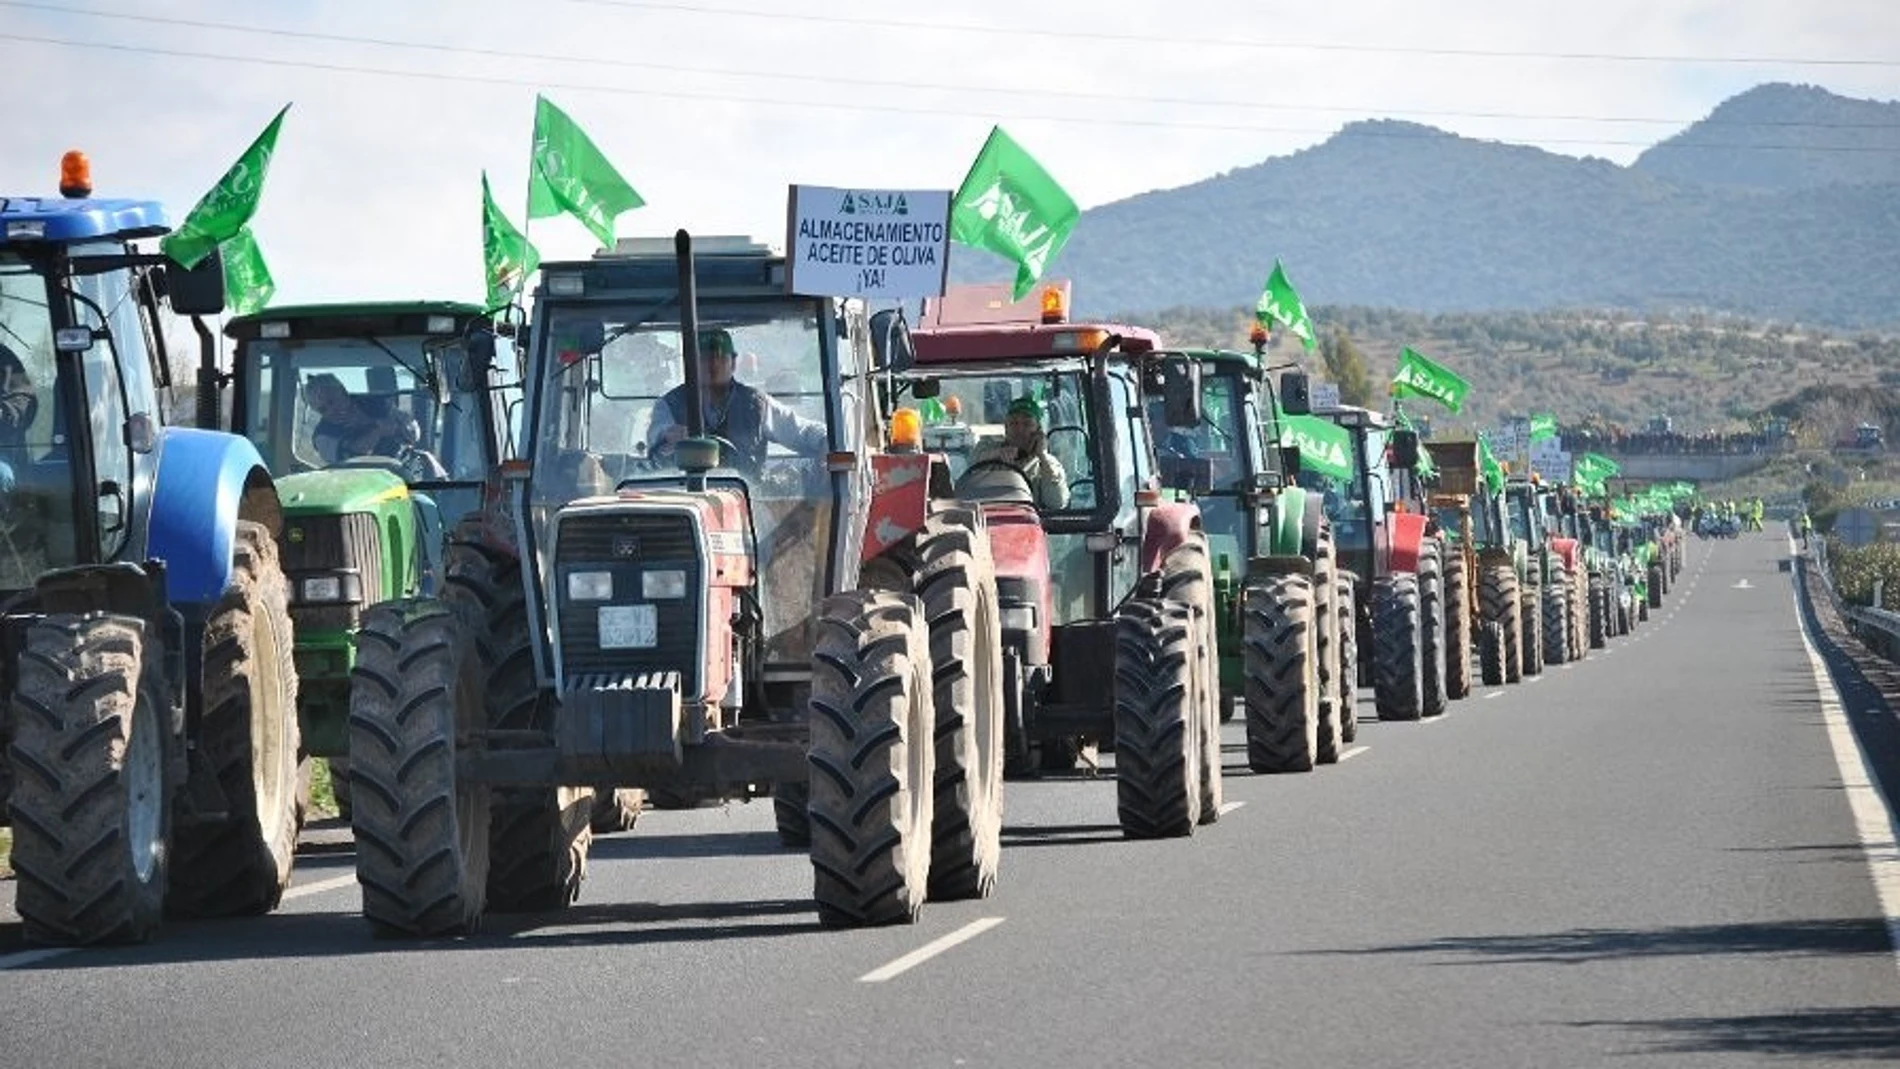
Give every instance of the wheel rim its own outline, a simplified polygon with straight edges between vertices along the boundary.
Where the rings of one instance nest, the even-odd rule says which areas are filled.
[[[283,812],[294,788],[295,762],[283,760],[288,741],[281,705],[274,699],[282,694],[283,677],[276,624],[273,614],[259,606],[252,610],[252,655],[254,689],[251,699],[252,778],[260,825],[268,832],[273,828],[277,814]]]
[[[133,712],[123,763],[127,794],[126,818],[128,843],[133,870],[140,883],[149,883],[154,876],[162,850],[162,831],[165,800],[163,796],[163,777],[164,749],[159,735],[156,716],[142,687]]]

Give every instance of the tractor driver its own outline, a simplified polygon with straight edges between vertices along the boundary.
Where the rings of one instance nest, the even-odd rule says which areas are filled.
[[[9,458],[19,456],[26,443],[26,431],[36,416],[38,403],[31,380],[18,353],[0,341],[0,493],[10,493],[16,486],[16,473]]]
[[[1048,452],[1047,443],[1041,426],[1043,407],[1034,397],[1023,396],[1011,401],[1006,412],[1003,437],[987,438],[977,444],[970,458],[970,467],[989,461],[1003,462],[1019,470],[1028,482],[1033,493],[1035,505],[1041,509],[1060,510],[1068,507],[1070,494],[1066,472],[1060,462]]]
[[[303,388],[306,401],[321,417],[312,434],[312,442],[325,464],[338,464],[358,456],[375,455],[401,459],[420,441],[419,428],[414,418],[387,400],[355,397],[334,374],[320,373],[310,377]]]
[[[792,408],[758,388],[733,379],[738,350],[729,331],[719,328],[701,329],[698,337],[705,434],[728,440],[740,455],[723,461],[756,473],[765,459],[768,445],[777,444],[807,457],[823,456],[829,443],[825,424],[799,416]],[[687,387],[681,383],[659,398],[653,407],[647,441],[650,456],[671,457],[676,444],[686,436]]]

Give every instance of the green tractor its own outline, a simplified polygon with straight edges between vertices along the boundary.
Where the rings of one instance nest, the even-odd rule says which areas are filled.
[[[1163,487],[1195,497],[1214,562],[1223,720],[1238,700],[1246,710],[1249,766],[1258,772],[1303,771],[1335,761],[1356,736],[1357,647],[1354,618],[1355,576],[1340,568],[1320,495],[1293,484],[1303,451],[1308,462],[1351,470],[1350,444],[1297,436],[1308,409],[1306,379],[1295,371],[1283,375],[1278,399],[1264,371],[1263,339],[1256,339],[1256,352],[1186,350],[1157,353],[1146,382]],[[1292,418],[1280,424],[1275,411]]]
[[[254,443],[274,474],[285,520],[278,539],[295,629],[294,657],[300,680],[299,711],[305,757],[328,759],[338,806],[348,815],[348,707],[358,621],[369,605],[441,589],[445,521],[475,513],[500,490],[495,476],[506,442],[507,413],[493,321],[478,306],[441,301],[288,306],[231,319],[224,330],[234,344],[230,371],[215,381],[228,389],[228,413],[199,412],[207,427],[222,422]]]

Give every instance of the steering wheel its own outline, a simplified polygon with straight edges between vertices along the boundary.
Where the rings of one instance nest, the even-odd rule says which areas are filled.
[[[1026,504],[1035,504],[1034,487],[1027,472],[1016,464],[999,458],[989,458],[972,464],[955,480],[958,494],[972,500],[1020,501]],[[986,471],[1006,471],[1016,476],[1019,485],[1005,489],[998,497],[985,494],[979,496],[970,495],[973,488],[970,484],[981,480],[972,478]]]

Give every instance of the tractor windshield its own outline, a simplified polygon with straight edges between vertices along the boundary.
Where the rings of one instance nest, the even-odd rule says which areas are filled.
[[[1263,428],[1243,410],[1244,393],[1237,374],[1216,372],[1202,374],[1202,418],[1197,426],[1175,427],[1167,423],[1165,397],[1152,395],[1148,400],[1149,418],[1157,437],[1156,446],[1163,488],[1182,490],[1196,495],[1210,550],[1216,560],[1242,561],[1252,553],[1249,513],[1241,508],[1241,495],[1251,488],[1248,476],[1253,466],[1266,467],[1269,455],[1258,435]]]
[[[1533,542],[1530,517],[1527,504],[1527,495],[1514,489],[1507,496],[1507,508],[1510,527],[1514,540],[1527,543]]]
[[[849,349],[839,353],[827,304],[813,300],[720,299],[702,294],[698,303],[703,435],[720,440],[720,466],[747,483],[763,591],[768,662],[793,662],[805,655],[806,624],[823,591],[838,518],[826,454],[863,448],[862,411]],[[686,391],[677,300],[596,302],[549,305],[536,331],[537,361],[531,361],[532,461],[529,502],[536,543],[547,546],[550,522],[571,501],[611,494],[623,483],[679,486],[678,443],[686,436],[691,402]]]
[[[20,260],[0,252],[0,466],[0,559],[0,590],[11,591],[27,588],[49,567],[78,563],[71,513],[74,487],[67,465],[64,437],[56,432],[54,383],[56,372],[46,276]]]
[[[920,403],[925,415],[924,448],[945,454],[958,494],[968,500],[1016,500],[1049,514],[1092,512],[1099,502],[1087,371],[1078,361],[1034,367],[986,367],[980,371],[943,373],[937,381],[939,394]]]
[[[342,466],[388,466],[412,482],[481,480],[493,461],[483,391],[454,390],[446,404],[439,403],[429,381],[431,363],[450,384],[471,380],[467,347],[457,338],[368,334],[349,337],[309,337],[248,340],[237,357],[242,381],[242,402],[235,413],[235,430],[253,441],[272,471],[285,474]]]

